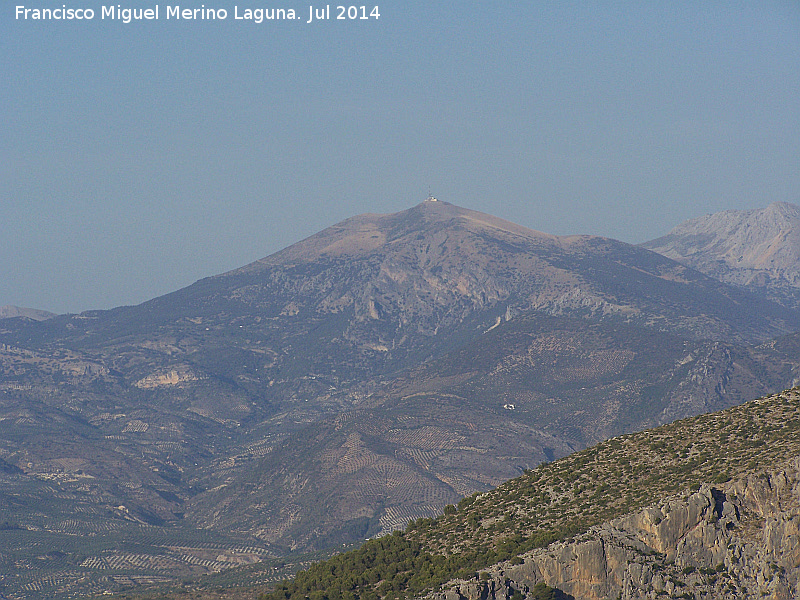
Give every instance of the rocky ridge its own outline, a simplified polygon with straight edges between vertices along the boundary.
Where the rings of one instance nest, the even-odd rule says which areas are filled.
[[[0,319],[21,317],[37,321],[43,321],[56,316],[54,313],[38,309],[28,308],[9,305],[0,307]]]
[[[556,542],[549,547],[522,554],[513,563],[509,561],[488,569],[475,581],[452,581],[446,585],[447,590],[427,597],[438,600],[509,600],[517,590],[526,596],[542,582],[580,600],[619,598],[626,600],[654,600],[660,597],[732,600],[751,598],[786,600],[800,596],[800,459],[796,457],[776,472],[751,475],[723,485],[704,485],[697,491],[669,497],[648,508],[595,527],[569,541]]]
[[[792,307],[797,307],[800,300],[800,207],[790,203],[776,202],[762,209],[748,210],[728,210],[688,220],[672,229],[667,235],[643,244],[647,248],[695,269],[719,280],[761,292]]]

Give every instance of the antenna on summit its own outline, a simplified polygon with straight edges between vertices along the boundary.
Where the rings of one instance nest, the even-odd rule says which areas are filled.
[[[438,200],[431,194],[430,187],[429,188],[429,192],[427,197],[425,201],[428,202],[437,202]]]

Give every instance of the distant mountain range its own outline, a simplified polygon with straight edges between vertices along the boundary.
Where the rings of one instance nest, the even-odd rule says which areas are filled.
[[[1,592],[13,597],[47,597],[55,590],[117,589],[132,583],[189,577],[292,552],[325,550],[404,527],[407,521],[433,517],[464,496],[488,490],[542,462],[551,461],[608,438],[737,404],[800,383],[800,311],[773,287],[720,279],[645,248],[594,236],[552,236],[444,202],[427,201],[399,214],[356,216],[259,261],[136,306],[35,320],[28,315],[0,320],[0,521],[7,550],[0,551]],[[56,558],[40,560],[44,548],[59,552]]]

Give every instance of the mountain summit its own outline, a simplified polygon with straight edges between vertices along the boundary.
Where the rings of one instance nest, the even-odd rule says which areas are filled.
[[[285,249],[244,268],[249,271],[261,267],[295,261],[307,262],[326,257],[331,258],[346,256],[355,257],[367,255],[388,244],[397,248],[409,245],[414,237],[423,232],[432,233],[458,230],[508,240],[542,240],[557,241],[558,237],[534,231],[491,215],[459,207],[448,202],[427,200],[407,210],[391,214],[363,214],[347,219]]]
[[[440,201],[426,201],[408,210],[390,215],[369,214],[353,217],[248,266],[202,282],[177,293],[176,299],[208,305],[209,299],[200,300],[213,287],[213,295],[246,311],[255,310],[275,318],[312,318],[347,325],[338,339],[354,348],[388,351],[396,357],[419,348],[421,334],[426,348],[434,336],[461,325],[470,316],[494,308],[513,314],[533,310],[562,315],[575,314],[621,318],[627,322],[650,322],[656,313],[687,334],[718,339],[762,340],[792,330],[794,316],[764,302],[756,308],[752,297],[738,293],[678,264],[617,241],[593,236],[555,236],[531,230],[498,218]],[[174,298],[167,296],[155,301],[160,305]]]
[[[42,321],[53,317],[55,314],[44,310],[8,305],[0,307],[0,319],[13,318],[21,317],[37,321]]]
[[[800,207],[790,203],[776,202],[762,209],[750,210],[729,210],[692,219],[680,224],[663,237],[647,242],[643,246],[722,281],[767,293],[771,297],[793,307],[800,305]]]

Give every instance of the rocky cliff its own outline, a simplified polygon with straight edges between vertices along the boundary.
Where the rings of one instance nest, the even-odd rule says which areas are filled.
[[[800,596],[800,457],[795,457],[779,470],[750,475],[725,484],[703,485],[699,489],[659,500],[649,507],[600,525],[577,537],[526,553],[512,563],[506,562],[488,569],[473,581],[460,580],[449,582],[446,590],[429,596],[438,600],[508,600],[517,591],[528,596],[538,583],[544,583],[580,600],[619,598],[626,600],[655,599],[660,597],[710,599],[766,598],[786,600]]]

